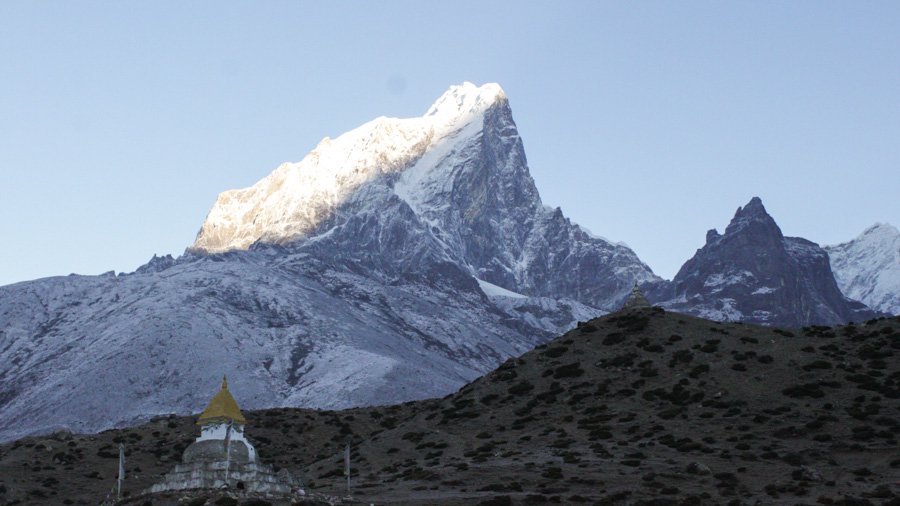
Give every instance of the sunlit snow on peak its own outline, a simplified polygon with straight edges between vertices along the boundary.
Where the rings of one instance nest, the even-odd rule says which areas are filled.
[[[497,83],[478,87],[470,82],[450,88],[430,109],[426,117],[403,119],[380,117],[333,139],[326,137],[300,162],[283,164],[271,174],[249,188],[221,193],[190,250],[202,253],[219,253],[235,249],[246,249],[255,242],[284,243],[306,235],[331,215],[334,210],[367,182],[377,177],[407,169],[429,152],[440,152],[442,156],[451,151],[452,147],[480,133],[484,112],[505,95]],[[404,184],[397,192],[402,194]]]
[[[484,111],[499,99],[505,99],[506,95],[497,83],[489,83],[479,87],[469,82],[465,82],[461,85],[453,86],[438,99],[430,108],[425,116],[457,116],[467,114],[477,114]]]

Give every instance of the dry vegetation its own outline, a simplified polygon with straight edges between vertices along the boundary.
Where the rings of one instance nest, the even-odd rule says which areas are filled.
[[[900,317],[832,328],[775,329],[732,323],[722,324],[654,309],[615,313],[592,321],[498,368],[444,399],[335,412],[298,409],[274,409],[248,413],[249,430],[264,461],[302,476],[310,492],[345,495],[341,450],[346,440],[352,443],[354,497],[361,503],[419,505],[594,504],[685,505],[726,504],[853,505],[898,504],[900,401]],[[139,427],[96,434],[23,439],[0,447],[0,504],[95,504],[102,500],[116,478],[118,441],[128,444],[129,489],[138,492],[171,467],[195,432],[192,418],[165,418]],[[133,498],[129,504],[219,504],[225,496],[196,494],[182,500],[182,496]],[[243,498],[236,504],[262,504],[259,499]]]

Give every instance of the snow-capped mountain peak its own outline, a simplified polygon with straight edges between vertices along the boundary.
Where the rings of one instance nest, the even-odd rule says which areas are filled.
[[[889,224],[876,223],[863,231],[857,238],[845,243],[825,247],[830,259],[835,278],[845,296],[861,301],[875,309],[892,314],[900,314],[900,231]]]
[[[561,295],[606,309],[618,307],[636,281],[657,283],[658,279],[626,245],[586,234],[562,215],[562,210],[545,210],[528,168],[524,150],[505,92],[496,84],[476,85],[466,82],[445,92],[423,117],[404,119],[380,117],[334,139],[325,138],[302,162],[285,164],[250,188],[221,193],[190,250],[202,255],[249,248],[253,244],[290,244],[294,250],[311,245],[391,271],[415,270],[427,264],[425,257],[454,263],[475,277],[505,289],[531,296]],[[565,282],[549,281],[560,268],[579,271]],[[601,270],[604,280],[597,280],[597,264],[611,267]],[[564,245],[575,240],[573,248]]]
[[[246,249],[255,242],[286,243],[310,233],[365,183],[382,175],[400,172],[411,166],[427,152],[438,147],[449,153],[453,146],[480,132],[485,111],[499,101],[507,99],[498,84],[489,84],[479,87],[469,83],[453,87],[434,103],[424,117],[403,119],[380,117],[333,139],[326,137],[300,162],[283,164],[271,174],[250,188],[226,191],[219,196],[190,250],[199,253],[219,253],[235,249]]]
[[[881,241],[896,242],[900,236],[900,231],[895,227],[887,223],[877,222],[864,230],[857,239],[866,238],[873,240]]]
[[[479,87],[469,82],[465,82],[461,85],[453,86],[438,99],[428,110],[424,117],[456,118],[463,115],[476,115],[483,112],[497,101],[506,99],[505,93],[497,83],[489,83]]]
[[[189,256],[156,258],[132,275],[52,278],[0,289],[0,441],[63,423],[77,430],[97,430],[163,410],[194,410],[200,401],[188,395],[209,382],[208,371],[196,363],[217,363],[220,371],[240,376],[254,407],[282,405],[332,407],[390,403],[444,394],[575,323],[621,305],[637,281],[646,285],[660,282],[629,248],[587,234],[557,209],[544,208],[531,176],[509,104],[499,86],[463,84],[448,91],[424,118],[378,118],[335,138],[325,138],[300,162],[283,164],[250,188],[222,192],[204,224]],[[92,400],[109,400],[100,410]]]

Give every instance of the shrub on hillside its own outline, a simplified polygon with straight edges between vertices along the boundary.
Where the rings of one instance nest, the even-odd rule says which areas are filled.
[[[579,377],[584,374],[584,370],[581,369],[580,362],[576,362],[561,366],[555,369],[553,377],[556,379]]]

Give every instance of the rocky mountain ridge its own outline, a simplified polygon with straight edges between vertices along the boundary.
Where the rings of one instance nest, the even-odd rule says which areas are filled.
[[[469,83],[452,87],[422,117],[401,120],[381,118],[331,140],[326,139],[299,164],[285,164],[251,188],[221,194],[189,251],[209,254],[247,247],[255,243],[278,243],[293,250],[355,258],[370,268],[400,271],[413,270],[433,262],[453,262],[477,278],[520,294],[555,298],[566,297],[608,311],[620,307],[634,282],[651,283],[662,281],[626,246],[589,235],[565,217],[561,210],[545,207],[530,175],[524,150],[506,95],[495,83],[478,87]]]
[[[791,327],[810,325],[829,325],[870,319],[879,315],[861,303],[845,297],[837,286],[830,267],[828,254],[816,244],[803,238],[785,237],[758,197],[754,197],[746,206],[739,207],[723,235],[713,229],[708,232],[705,245],[683,265],[670,284],[652,293],[651,299],[667,309],[719,321],[733,321]]]
[[[450,264],[437,265],[430,271],[391,276],[368,272],[352,262],[326,261],[304,254],[290,254],[275,246],[179,261],[167,267],[124,276],[71,276],[11,285],[0,290],[0,379],[0,441],[64,427],[79,431],[95,431],[131,423],[159,413],[191,412],[203,404],[202,385],[223,373],[243,375],[251,408],[288,405],[333,408],[390,403],[442,395],[563,329],[602,312],[573,301],[529,297],[508,303],[502,295],[487,296],[474,279]]]

